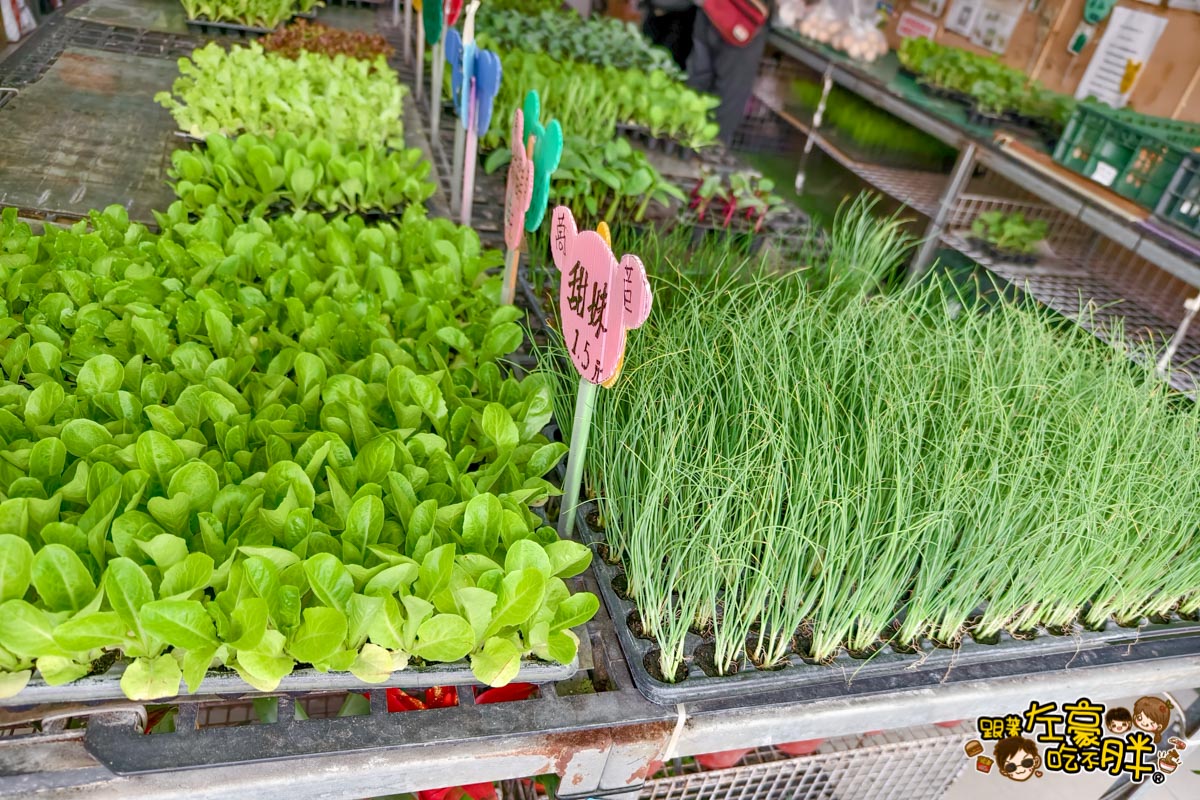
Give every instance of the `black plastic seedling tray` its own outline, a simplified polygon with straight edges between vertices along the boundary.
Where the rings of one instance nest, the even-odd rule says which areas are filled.
[[[271,33],[273,29],[228,22],[212,21],[204,18],[186,19],[187,26],[206,35],[222,34],[246,37],[253,37]]]
[[[816,664],[791,651],[783,667],[760,671],[747,658],[741,671],[727,676],[709,676],[698,666],[695,655],[697,648],[709,641],[689,632],[685,645],[685,677],[673,684],[657,679],[646,666],[657,657],[657,643],[636,636],[630,625],[637,607],[614,589],[613,580],[624,575],[622,568],[603,559],[598,551],[593,563],[598,583],[637,688],[650,701],[660,704],[736,699],[762,701],[785,694],[792,700],[813,700],[882,693],[971,680],[993,680],[1109,663],[1148,660],[1185,654],[1200,655],[1200,622],[1176,618],[1164,624],[1148,624],[1136,629],[1119,627],[1111,621],[1103,631],[1074,630],[1069,634],[1053,635],[1041,628],[1031,640],[1018,640],[1003,632],[997,644],[986,645],[967,638],[955,649],[937,647],[923,641],[917,653],[900,653],[886,645],[871,658],[854,658],[843,651],[828,664]],[[578,514],[579,535],[597,552],[605,537],[587,522],[597,507],[594,500],[581,505]]]
[[[994,261],[1021,266],[1032,266],[1038,264],[1039,256],[1035,253],[1020,253],[1001,250],[990,243],[977,237],[971,236],[967,240],[972,246],[978,249]]]

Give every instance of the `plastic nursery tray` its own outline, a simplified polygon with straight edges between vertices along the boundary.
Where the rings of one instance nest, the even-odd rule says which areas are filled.
[[[637,688],[653,703],[664,704],[743,698],[753,699],[784,691],[794,700],[812,700],[898,691],[970,680],[991,680],[1107,663],[1146,660],[1200,652],[1200,623],[1177,618],[1165,624],[1149,624],[1137,629],[1120,628],[1110,621],[1104,630],[1096,632],[1077,628],[1069,635],[1052,635],[1041,628],[1032,640],[1020,641],[1003,632],[997,645],[983,645],[967,637],[957,649],[938,648],[922,640],[919,653],[903,654],[886,645],[872,658],[858,659],[841,652],[828,664],[811,663],[792,651],[782,668],[758,670],[746,658],[743,668],[733,675],[710,677],[696,664],[695,649],[708,641],[690,632],[685,643],[685,677],[676,683],[660,681],[645,666],[657,656],[657,643],[635,636],[628,623],[637,606],[618,595],[611,582],[625,571],[597,555],[593,561],[601,594],[611,616]],[[586,517],[597,508],[594,500],[579,506],[578,521],[581,537],[595,550],[604,537],[589,525]]]
[[[1024,266],[1031,266],[1038,263],[1040,257],[1035,253],[1019,253],[1001,250],[984,240],[974,236],[968,236],[968,243],[982,252],[990,259],[996,262]]]
[[[974,107],[974,99],[968,94],[957,90],[939,86],[923,80],[917,79],[917,85],[928,95],[935,98],[949,101],[970,107]]]
[[[186,20],[187,26],[204,34],[226,34],[247,37],[252,37],[271,33],[273,29],[228,22],[214,21],[202,17]]]
[[[364,682],[347,672],[320,672],[311,668],[298,669],[281,681],[275,692],[299,692],[349,690],[360,691],[385,688],[423,689],[435,686],[463,686],[480,684],[465,661],[426,667],[412,667],[395,672],[384,683],[372,684]],[[126,699],[119,684],[125,667],[124,663],[118,662],[103,674],[88,676],[64,685],[49,686],[38,677],[33,678],[25,688],[14,696],[0,699],[0,708],[67,702],[86,702]],[[523,662],[514,682],[540,684],[568,679],[579,670],[579,655],[569,664],[554,664],[528,659]],[[248,694],[259,692],[231,669],[209,670],[200,688],[200,694]],[[180,698],[187,695],[181,684]],[[169,697],[154,702],[166,702]]]
[[[699,157],[698,151],[673,139],[654,135],[647,129],[639,126],[617,123],[617,133],[624,136],[632,142],[638,143],[650,150],[657,150],[667,155],[693,161]]]

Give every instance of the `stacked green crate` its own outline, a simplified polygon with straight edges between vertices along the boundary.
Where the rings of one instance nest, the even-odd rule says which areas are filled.
[[[1200,237],[1200,153],[1194,153],[1184,159],[1171,183],[1164,194],[1156,210],[1158,216]]]
[[[1073,113],[1055,150],[1054,157],[1056,161],[1152,211],[1157,209],[1179,171],[1200,145],[1200,125],[1105,108],[1092,104],[1080,104]]]

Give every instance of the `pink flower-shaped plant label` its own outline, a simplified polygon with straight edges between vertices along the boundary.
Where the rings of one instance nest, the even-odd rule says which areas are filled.
[[[505,202],[504,224],[505,242],[510,250],[517,250],[521,244],[525,214],[529,207],[533,191],[534,172],[532,162],[528,156],[523,141],[523,114],[520,108],[514,110],[511,144],[512,155],[507,174]]]
[[[554,210],[552,220],[552,253],[555,264],[561,273],[560,290],[560,313],[565,343],[576,368],[584,379],[595,384],[607,384],[618,375],[622,363],[627,330],[639,328],[648,317],[652,303],[652,295],[643,264],[637,256],[626,254],[618,262],[606,240],[596,231],[579,231],[570,210],[563,205]]]

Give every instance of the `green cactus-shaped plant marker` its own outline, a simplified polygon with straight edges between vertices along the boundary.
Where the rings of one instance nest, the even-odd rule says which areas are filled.
[[[553,120],[543,127],[540,118],[540,99],[536,90],[529,90],[523,103],[524,141],[527,145],[530,137],[535,137],[532,159],[534,170],[533,192],[528,210],[525,216],[525,230],[531,232],[536,231],[542,223],[548,203],[550,180],[560,161],[563,148],[563,132],[559,121]]]

